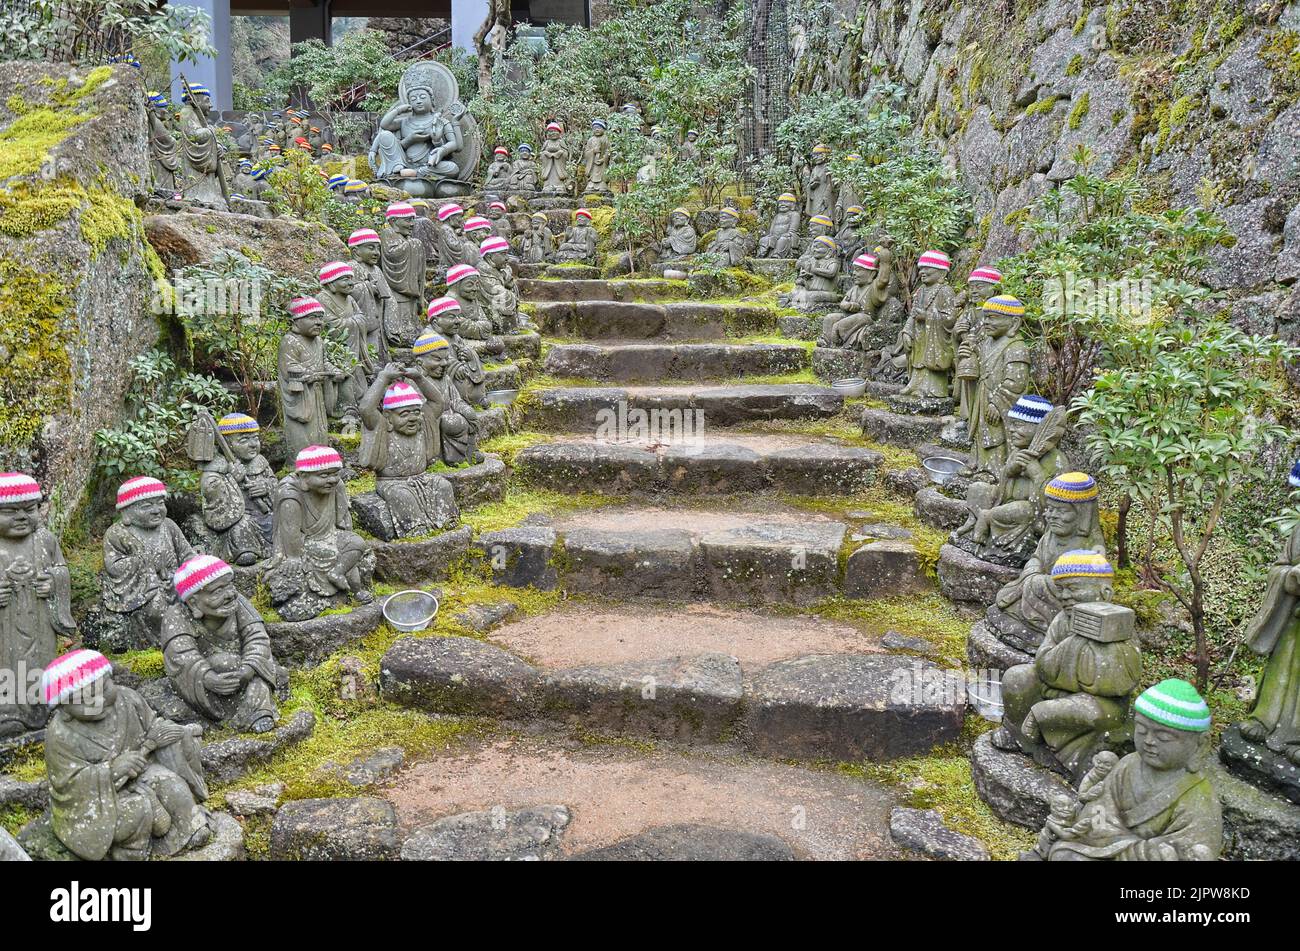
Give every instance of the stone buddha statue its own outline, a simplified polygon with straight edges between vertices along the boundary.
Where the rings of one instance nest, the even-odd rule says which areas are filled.
[[[148,113],[150,129],[149,142],[153,188],[157,192],[170,197],[183,189],[180,148],[172,133],[169,101],[162,94],[155,93],[148,96],[149,106]]]
[[[796,196],[787,192],[779,196],[774,213],[766,233],[760,239],[756,257],[785,259],[794,257],[798,249],[802,221]]]
[[[727,267],[736,267],[742,264],[750,249],[749,235],[739,227],[740,213],[730,206],[721,208],[719,215],[719,226],[704,252],[706,256],[718,266]]]
[[[271,517],[276,478],[270,464],[261,453],[260,427],[256,419],[241,413],[230,413],[216,422],[205,412],[199,414],[187,433],[187,452],[200,468],[201,529],[191,529],[191,536],[204,539],[203,544],[223,559],[241,566],[251,566],[268,555],[271,536]]]
[[[1135,701],[1134,736],[1136,751],[1121,758],[1108,751],[1098,754],[1081,781],[1076,802],[1054,802],[1051,817],[1034,851],[1022,854],[1021,859],[1057,861],[1178,861],[1218,859],[1222,849],[1223,830],[1221,802],[1203,768],[1211,724],[1210,710],[1191,683],[1170,678],[1144,691]]]
[[[598,236],[591,222],[591,212],[584,208],[580,208],[575,211],[572,225],[566,230],[564,238],[558,249],[556,257],[559,262],[594,264],[596,259]]]
[[[698,247],[698,234],[692,222],[690,212],[682,207],[677,207],[670,212],[666,233],[659,243],[658,258],[661,263],[681,261],[693,255]]]
[[[477,124],[460,100],[457,81],[447,66],[432,60],[419,60],[406,68],[399,86],[399,100],[381,119],[368,156],[377,179],[417,197],[445,197],[468,193],[480,158],[481,140]]]
[[[370,229],[358,229],[347,238],[355,281],[349,294],[365,317],[367,327],[378,328],[372,335],[368,336],[368,344],[374,348],[376,362],[387,362],[389,313],[393,298],[381,264],[381,239],[377,232]]]
[[[486,376],[477,353],[461,335],[463,321],[460,302],[456,298],[448,296],[431,300],[428,310],[429,325],[422,331],[421,338],[431,335],[442,337],[451,344],[453,359],[451,366],[451,378],[465,402],[474,407],[486,407]]]
[[[479,422],[477,412],[462,395],[454,379],[459,364],[451,341],[440,334],[427,329],[417,339],[412,349],[412,355],[432,388],[421,388],[429,402],[437,407],[439,415],[440,450],[442,460],[449,465],[481,462],[484,456],[478,451]]]
[[[510,242],[514,236],[514,226],[508,213],[508,208],[504,201],[498,200],[492,200],[488,205],[486,216],[491,223],[491,234]]]
[[[592,131],[584,147],[582,158],[586,178],[585,193],[608,194],[610,189],[606,178],[608,171],[611,153],[610,143],[607,134],[607,122],[603,119],[598,118],[592,121]]]
[[[316,298],[322,306],[326,326],[332,337],[346,348],[352,364],[347,370],[347,377],[340,386],[339,405],[354,409],[375,371],[372,343],[380,331],[379,325],[372,323],[351,295],[357,284],[355,273],[351,265],[342,261],[332,261],[322,266],[318,272],[320,288]]]
[[[533,156],[533,151],[531,145],[524,143],[517,148],[517,156],[512,166],[511,187],[514,191],[530,194],[539,191],[540,173],[540,168]]]
[[[833,213],[835,205],[834,197],[834,182],[830,173],[829,162],[831,150],[827,145],[819,143],[813,147],[810,157],[810,164],[805,186],[805,213],[810,217],[817,215],[829,216]]]
[[[487,341],[496,333],[491,304],[485,292],[479,270],[468,265],[456,265],[447,272],[447,295],[459,304],[460,322],[459,335],[467,339]]]
[[[294,453],[308,445],[320,444],[327,441],[330,417],[338,415],[338,386],[348,379],[348,374],[328,361],[324,345],[325,315],[323,306],[314,298],[293,298],[289,304],[291,328],[282,338],[279,350],[277,382],[284,422],[283,429],[284,442],[288,452]]]
[[[549,226],[548,216],[543,212],[537,212],[530,217],[528,229],[524,233],[521,244],[523,262],[527,264],[553,263],[557,251],[555,237]]]
[[[890,311],[901,311],[901,304],[894,293],[896,282],[894,274],[892,240],[886,238],[875,254],[861,254],[851,261],[852,283],[836,310],[823,319],[819,345],[868,352],[880,349],[896,332],[897,314],[892,320]]]
[[[832,238],[824,234],[815,238],[804,253],[798,258],[795,286],[790,296],[790,306],[808,313],[824,312],[836,304],[839,297],[837,286],[840,269],[839,249]]]
[[[1005,415],[1025,392],[1030,382],[1030,348],[1017,336],[1025,310],[1024,304],[1015,297],[1000,295],[983,302],[981,328],[978,337],[978,346],[974,354],[977,377],[968,417],[971,442],[971,470],[999,474],[1007,455],[1006,435],[1003,423]]]
[[[834,237],[841,250],[842,256],[846,261],[850,261],[858,255],[871,250],[871,244],[861,236],[861,229],[865,224],[865,210],[862,206],[854,204],[840,210],[838,219],[841,223]]]
[[[180,115],[180,126],[183,137],[181,152],[183,161],[184,195],[186,199],[222,210],[227,210],[227,190],[223,177],[221,150],[216,131],[209,123],[207,116],[211,105],[209,92],[202,84],[189,87]]]
[[[385,211],[386,224],[380,235],[381,255],[381,266],[391,294],[391,302],[385,327],[390,347],[407,348],[418,332],[425,291],[427,256],[426,246],[414,233],[416,210],[408,203],[392,203]]]
[[[71,612],[70,573],[57,538],[44,526],[39,510],[43,492],[36,481],[23,473],[0,473],[0,669],[13,678],[11,696],[0,700],[0,740],[43,728],[48,715],[48,707],[25,702],[25,689],[38,683],[42,671],[58,653],[60,639],[76,631]]]
[[[546,128],[545,135],[539,155],[539,165],[542,193],[546,195],[564,195],[569,193],[569,176],[568,165],[570,157],[568,145],[563,138],[563,127],[557,121],[551,121]]]
[[[163,613],[174,600],[171,579],[177,567],[194,552],[178,526],[167,515],[165,500],[168,488],[161,481],[148,477],[135,477],[123,483],[117,493],[116,509],[120,518],[106,530],[103,540],[104,565],[101,577],[104,607],[110,612],[120,615],[125,622],[129,642],[138,646],[157,645]]]
[[[484,191],[506,191],[512,187],[512,169],[509,150],[505,146],[499,145],[493,149],[493,159],[489,164],[485,173],[484,186]]]
[[[443,275],[450,269],[458,265],[477,265],[477,256],[472,242],[465,232],[466,216],[465,211],[459,204],[448,203],[439,207],[436,214],[437,220],[435,241],[436,255],[429,259],[431,264],[436,262]]]
[[[960,312],[953,334],[955,350],[955,384],[956,412],[959,420],[968,421],[979,377],[978,353],[983,334],[983,303],[994,295],[1001,280],[1001,273],[994,268],[981,266],[973,269],[967,280],[967,289],[957,298],[957,306]]]
[[[902,331],[902,340],[907,357],[908,379],[901,392],[902,396],[928,400],[943,400],[949,397],[949,380],[954,358],[952,333],[957,317],[954,291],[944,282],[951,265],[947,255],[937,251],[926,251],[918,259],[921,285],[914,294],[907,322]]]
[[[494,332],[498,334],[513,333],[519,327],[519,301],[515,275],[509,263],[511,246],[504,238],[493,236],[484,240],[479,248],[482,261],[480,268],[480,278],[492,312]]]

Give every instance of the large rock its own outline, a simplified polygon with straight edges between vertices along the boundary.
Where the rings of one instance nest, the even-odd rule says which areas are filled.
[[[948,829],[938,811],[903,807],[893,807],[889,819],[889,829],[891,840],[901,848],[919,852],[937,859],[961,861],[988,861],[990,856],[986,847],[978,839]]]
[[[219,211],[195,209],[183,212],[149,216],[143,222],[149,240],[168,269],[175,270],[210,260],[220,252],[236,252],[252,257],[281,276],[293,278],[316,285],[318,268],[323,261],[349,260],[347,247],[334,232],[321,224],[293,218],[265,218]]]
[[[1032,758],[1019,752],[999,750],[991,743],[991,733],[985,733],[976,740],[971,753],[971,772],[975,789],[981,800],[1001,819],[1036,831],[1042,828],[1049,814],[1049,798],[1060,791],[1072,795],[1072,789],[1062,776],[1034,762]]]
[[[689,600],[696,588],[695,548],[689,532],[675,529],[627,531],[610,529],[574,529],[565,532],[563,541],[567,565],[564,578],[567,588],[574,591],[621,597],[642,596]]]
[[[32,859],[7,830],[0,828],[0,862],[16,861],[21,862],[28,862]]]
[[[949,599],[960,603],[982,607],[991,604],[1002,587],[1017,578],[1019,574],[1017,570],[982,560],[951,544],[944,544],[941,548],[937,571],[941,591]]]
[[[400,858],[404,861],[539,861],[554,858],[571,818],[568,808],[562,805],[538,805],[512,811],[497,807],[491,810],[451,815],[419,828],[402,844]]]
[[[285,749],[310,737],[315,728],[315,717],[311,710],[304,709],[295,713],[288,723],[265,734],[257,736],[237,736],[203,745],[200,753],[206,777],[212,782],[219,783],[231,782]]]
[[[397,859],[399,852],[396,815],[391,803],[374,797],[308,799],[293,801],[280,808],[272,822],[270,838],[270,858],[278,860],[323,861],[368,861]]]
[[[541,590],[552,590],[557,586],[558,572],[553,562],[557,538],[554,529],[544,527],[522,526],[485,533],[479,540],[479,544],[489,565],[495,583],[515,587],[534,587]]]
[[[846,529],[844,524],[836,522],[810,522],[804,524],[760,523],[711,531],[700,537],[699,545],[707,589],[712,597],[727,601],[808,603],[835,594],[839,587],[839,554]]]
[[[537,670],[512,654],[492,645],[466,637],[408,638],[399,639],[383,656],[380,667],[380,689],[386,697],[402,704],[435,711],[475,715],[518,716],[528,712],[542,679]]]
[[[342,613],[328,614],[303,621],[286,621],[267,623],[275,658],[281,663],[293,666],[310,666],[320,662],[340,648],[373,632],[383,623],[381,600],[377,598],[369,604],[358,605]]]
[[[418,585],[446,577],[452,568],[468,554],[472,543],[472,532],[468,526],[462,526],[427,539],[384,543],[370,543],[375,556],[375,579],[393,584]]]
[[[868,543],[855,550],[848,558],[844,582],[844,595],[851,598],[880,598],[920,593],[933,588],[921,565],[916,548],[910,541],[885,539]]]

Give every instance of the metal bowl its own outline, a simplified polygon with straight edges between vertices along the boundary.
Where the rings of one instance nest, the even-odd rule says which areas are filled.
[[[1004,707],[1002,692],[1002,683],[1000,679],[996,679],[985,672],[967,682],[967,696],[970,703],[981,717],[990,722],[1000,723],[1003,719]]]
[[[519,389],[500,389],[486,392],[486,398],[489,403],[497,405],[509,405],[515,401],[519,394]]]
[[[950,456],[936,455],[922,459],[922,465],[934,483],[941,485],[948,483],[958,471],[962,469],[965,464],[962,460]]]
[[[428,592],[412,589],[398,592],[387,598],[383,605],[383,615],[387,622],[398,631],[413,632],[426,629],[436,616],[439,608],[438,598]]]
[[[841,395],[848,398],[864,396],[866,390],[866,381],[861,378],[846,378],[833,381],[831,385],[833,389]]]

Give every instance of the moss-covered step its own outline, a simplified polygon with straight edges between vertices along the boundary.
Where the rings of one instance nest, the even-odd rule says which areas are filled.
[[[515,473],[530,484],[560,490],[579,485],[586,491],[604,494],[684,492],[697,493],[736,493],[771,489],[799,495],[840,495],[861,490],[872,484],[884,457],[876,451],[823,438],[785,435],[762,436],[730,434],[711,434],[666,444],[649,438],[617,443],[575,438],[563,438],[529,447],[516,454]]]
[[[707,428],[733,426],[765,420],[826,418],[840,414],[845,399],[832,388],[808,384],[750,384],[729,386],[684,385],[680,386],[582,387],[559,387],[543,390],[521,408],[524,422],[531,428],[591,433],[603,439],[637,434],[638,427],[649,427],[643,431],[670,439],[676,434],[703,432]]]
[[[710,340],[723,338],[729,333],[756,333],[775,332],[777,312],[761,304],[672,301],[664,303],[580,300],[536,303],[534,318],[543,333],[554,336],[625,340],[640,339]]]
[[[595,265],[571,264],[524,264],[519,267],[517,272],[521,280],[553,279],[558,280],[599,280],[601,276],[600,269]]]
[[[628,279],[622,280],[548,278],[521,278],[518,282],[517,292],[521,300],[543,302],[608,301],[626,302],[683,300],[690,295],[690,288],[686,282],[661,279]]]
[[[808,349],[798,345],[698,343],[609,343],[605,344],[556,344],[548,350],[544,363],[544,371],[557,377],[580,378],[617,383],[652,383],[664,380],[706,381],[748,376],[770,376],[791,373],[806,369],[809,365]]]
[[[515,333],[508,334],[492,339],[501,341],[504,345],[504,354],[488,353],[488,341],[470,340],[466,341],[480,356],[483,363],[499,362],[503,357],[511,359],[537,359],[541,352],[541,340],[538,334],[530,330],[522,330]]]

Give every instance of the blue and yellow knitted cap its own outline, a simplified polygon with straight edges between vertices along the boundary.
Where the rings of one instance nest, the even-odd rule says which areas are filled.
[[[1015,316],[1023,316],[1025,312],[1025,305],[1018,298],[1008,295],[1000,295],[989,298],[982,305],[982,309],[988,311]]]
[[[1078,577],[1097,578],[1113,578],[1114,574],[1113,568],[1104,556],[1090,550],[1072,550],[1061,555],[1054,564],[1050,573],[1052,578],[1057,579]]]
[[[218,431],[224,435],[253,432],[257,432],[261,429],[255,418],[241,413],[232,413],[222,417],[218,422]]]
[[[1044,491],[1048,498],[1071,503],[1079,503],[1096,500],[1099,492],[1096,482],[1091,476],[1081,472],[1068,472],[1057,476],[1046,484]]]

